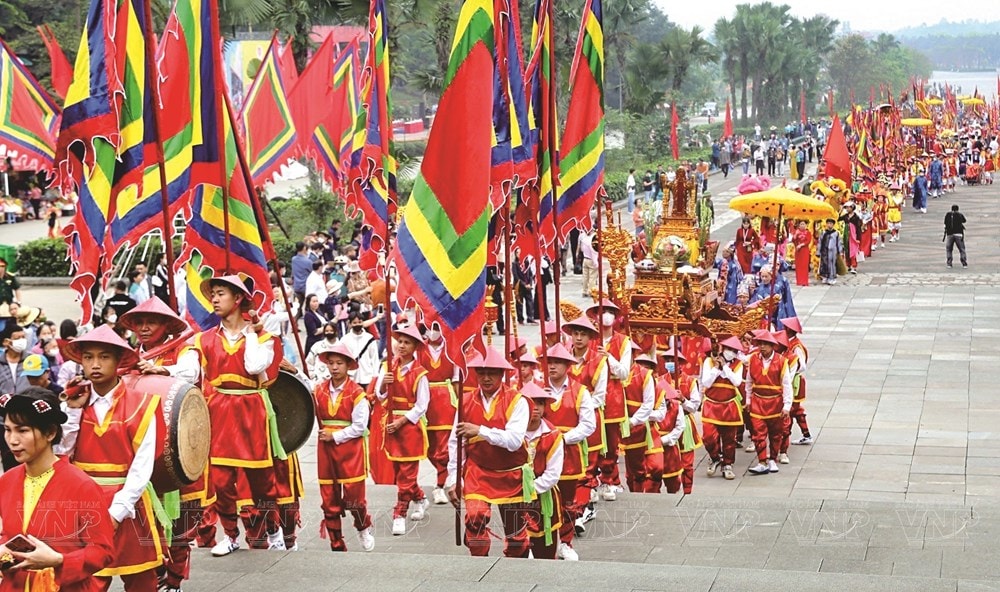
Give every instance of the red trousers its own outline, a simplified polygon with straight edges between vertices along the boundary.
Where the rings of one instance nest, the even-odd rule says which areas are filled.
[[[685,495],[691,494],[693,489],[695,450],[685,451],[687,452],[682,451],[681,455],[683,467],[683,471],[681,477],[683,491]]]
[[[173,534],[171,544],[167,551],[165,563],[165,581],[168,588],[181,588],[182,581],[190,578],[190,542],[196,537],[203,513],[202,500],[190,500],[181,503],[180,516],[172,522]]]
[[[342,484],[337,483],[320,485],[321,505],[324,516],[324,524],[333,551],[347,551],[343,535],[341,519],[349,511],[353,517],[354,528],[359,531],[366,529],[372,525],[371,516],[367,513],[366,490],[366,485],[364,481]]]
[[[793,402],[791,407],[789,416],[785,421],[783,438],[781,443],[780,452],[787,453],[789,447],[793,420],[798,426],[804,437],[811,434],[810,433],[806,417],[806,411],[799,402]]]
[[[644,463],[646,475],[642,491],[645,493],[659,493],[660,489],[660,480],[659,476],[662,475],[664,467],[662,453],[655,452],[651,454],[644,454]]]
[[[234,539],[240,534],[237,524],[238,510],[236,506],[239,496],[237,485],[237,479],[240,472],[244,474],[254,503],[263,515],[266,532],[277,532],[278,518],[275,512],[276,487],[273,468],[253,469],[220,465],[211,465],[210,475],[216,490],[217,499],[214,507],[226,535]]]
[[[646,484],[651,480],[656,480],[657,474],[651,471],[649,466],[648,457],[658,455],[646,455],[646,448],[639,448],[627,449],[624,451],[626,475],[626,484],[630,492],[646,492]]]
[[[472,556],[488,556],[491,543],[489,525],[492,515],[492,505],[481,500],[465,499],[466,512],[465,519],[465,536],[464,541]],[[524,504],[500,504],[498,508],[504,531],[504,556],[509,557],[523,558],[527,557],[530,546],[526,525]]]
[[[124,590],[127,592],[155,592],[158,588],[158,577],[156,569],[150,569],[134,574],[119,576],[124,584]],[[113,577],[99,577],[95,578],[100,582],[101,588],[105,592],[110,589]]]
[[[448,442],[450,435],[450,430],[428,430],[427,435],[429,444],[428,449],[428,459],[437,471],[437,479],[436,483],[437,487],[443,488],[447,477],[448,451]]]
[[[618,477],[618,449],[622,439],[621,432],[621,423],[605,423],[604,428],[607,448],[605,454],[601,455],[599,460],[600,478],[600,483],[607,485],[620,485],[620,480]]]
[[[588,452],[588,465],[586,469],[584,479],[578,483],[575,492],[577,502],[581,507],[586,506],[590,501],[591,491],[597,488],[598,482],[600,453],[597,450]]]
[[[406,517],[410,501],[424,500],[425,494],[417,482],[419,466],[419,461],[409,461],[403,462],[393,461],[394,476],[397,487],[397,501],[393,510],[393,518]]]
[[[769,460],[776,460],[784,439],[786,418],[780,415],[779,417],[768,419],[752,418],[753,426],[753,440],[759,462],[765,463]]]
[[[577,490],[581,489],[588,492],[587,502],[589,502],[589,489],[579,487],[581,481],[575,480],[560,480],[558,487],[562,504],[562,525],[559,532],[559,537],[562,542],[570,545],[575,535],[575,521],[582,516],[585,503],[582,504],[577,501],[576,496]]]
[[[212,548],[216,543],[216,535],[218,520],[218,516],[214,504],[202,509],[201,521],[196,530],[197,544],[199,548]]]
[[[709,423],[703,423],[703,438],[704,446],[709,457],[714,462],[721,461],[723,465],[733,465],[735,462],[735,454],[737,435],[740,426],[726,426]]]

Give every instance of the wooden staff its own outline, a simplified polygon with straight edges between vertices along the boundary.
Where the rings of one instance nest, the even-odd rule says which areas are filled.
[[[216,101],[216,122],[217,156],[220,172],[220,190],[222,195],[224,226],[225,256],[225,274],[231,274],[230,241],[231,237],[229,221],[229,211],[228,202],[229,192],[228,183],[229,177],[226,165],[226,139],[224,118],[228,116],[226,112],[227,100],[227,88],[222,75],[223,66],[220,52],[216,51],[213,57],[213,64],[215,72],[214,90],[217,96]],[[216,43],[222,40],[219,24],[218,6],[216,2],[209,2],[211,29],[211,42]],[[237,153],[240,153],[238,142],[237,137]]]
[[[502,206],[501,213],[501,220],[503,225],[504,239],[504,300],[504,304],[502,312],[506,329],[504,338],[505,348],[504,357],[509,357],[512,344],[512,336],[516,337],[517,330],[515,325],[516,315],[511,314],[514,306],[516,305],[512,286],[514,269],[511,252],[510,212],[509,203],[505,202]],[[505,373],[505,383],[508,378]]]
[[[464,471],[463,470],[464,437],[456,437],[457,442],[456,451],[456,477],[455,490],[457,501],[455,508],[455,545],[461,547],[462,543],[463,526],[461,513]],[[457,425],[464,422],[464,373],[461,373],[458,385],[458,406],[456,420]],[[468,372],[467,367],[464,372]]]

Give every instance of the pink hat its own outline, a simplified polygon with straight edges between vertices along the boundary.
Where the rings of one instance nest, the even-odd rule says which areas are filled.
[[[529,351],[518,358],[518,363],[525,364],[530,364],[539,365],[539,362],[535,355]]]
[[[116,322],[128,330],[136,332],[139,319],[142,315],[156,317],[167,326],[167,334],[177,336],[186,332],[189,328],[188,324],[171,309],[158,297],[152,297],[125,313]]]
[[[634,361],[636,363],[647,365],[654,367],[656,366],[656,362],[652,358],[646,354],[641,354],[635,358]]]
[[[558,334],[560,331],[559,327],[555,320],[551,320],[544,323],[543,331],[545,335],[552,334]]]
[[[519,335],[511,345],[510,353],[516,352],[519,348],[527,346],[527,341]]]
[[[211,300],[211,290],[214,285],[224,285],[229,287],[245,297],[241,308],[249,309],[253,304],[254,283],[253,278],[246,274],[240,273],[241,274],[219,276],[208,278],[202,281],[199,289],[206,299]]]
[[[396,329],[392,332],[394,337],[404,336],[414,340],[418,347],[421,347],[425,345],[423,337],[420,333],[419,330],[415,324],[411,324],[401,329]]]
[[[349,369],[353,370],[358,368],[358,364],[353,354],[345,345],[339,343],[319,353],[318,357],[320,361],[326,363],[331,356],[339,356],[347,360]]]
[[[66,358],[78,363],[82,363],[82,352],[89,345],[105,345],[117,350],[120,356],[118,367],[122,369],[130,369],[138,363],[139,357],[129,344],[116,333],[108,325],[102,324],[100,327],[86,334],[71,341],[60,344],[62,355]]]
[[[784,331],[777,331],[771,334],[778,345],[780,345],[783,349],[787,349],[789,346],[789,341],[787,336]]]
[[[740,340],[733,336],[729,336],[719,341],[719,345],[722,347],[732,349],[738,352],[744,351],[743,345]]]
[[[512,365],[506,360],[504,356],[491,347],[486,349],[486,355],[468,363],[468,367],[475,369],[485,369],[510,370],[514,369]]]
[[[602,300],[600,304],[594,304],[586,309],[586,313],[589,317],[593,315],[603,308],[613,310],[617,315],[620,311],[619,306],[609,299],[605,297]]]
[[[561,343],[557,343],[549,348],[547,351],[547,356],[550,361],[563,361],[572,365],[577,363],[576,359],[568,349]]]
[[[753,341],[758,342],[769,343],[777,346],[778,342],[773,335],[769,332],[765,330],[761,330],[754,333]]]
[[[675,358],[686,362],[687,359],[682,350],[675,350],[674,348],[670,348],[659,353],[659,357],[663,358],[667,361],[671,361],[675,359]]]
[[[530,382],[523,385],[520,390],[520,394],[525,397],[534,400],[538,399],[541,400],[555,400],[556,396],[550,391],[544,389],[534,382]]]
[[[789,317],[778,320],[785,329],[790,329],[796,333],[803,333],[802,326],[800,320],[796,317]]]
[[[592,323],[586,318],[582,316],[578,318],[563,324],[562,331],[567,334],[571,334],[574,329],[581,329],[589,332],[593,336],[597,336],[598,332]]]

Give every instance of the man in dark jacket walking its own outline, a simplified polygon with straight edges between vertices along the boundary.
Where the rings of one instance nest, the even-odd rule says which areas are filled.
[[[953,254],[953,250],[956,244],[959,250],[960,258],[963,268],[968,268],[964,237],[964,227],[966,220],[965,216],[959,212],[959,205],[952,205],[951,211],[946,214],[944,220],[944,242],[946,243],[947,263],[947,268],[952,268]]]

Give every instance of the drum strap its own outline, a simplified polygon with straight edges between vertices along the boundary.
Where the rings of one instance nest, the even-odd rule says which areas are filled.
[[[254,389],[231,389],[217,388],[216,391],[221,394],[237,396],[248,395],[259,395],[265,406],[267,417],[267,425],[270,436],[272,456],[281,460],[287,460],[287,454],[282,445],[276,419],[276,415],[266,388]]]
[[[143,496],[151,509],[157,522],[159,522],[163,528],[167,546],[170,546],[172,539],[172,520],[169,518],[168,513],[160,499],[157,496],[151,482],[147,482]],[[122,477],[107,477],[91,476],[91,479],[97,484],[103,486],[111,486],[124,485],[126,478]],[[179,518],[179,494],[178,496],[177,514]],[[151,524],[151,528],[155,530],[155,526]]]

